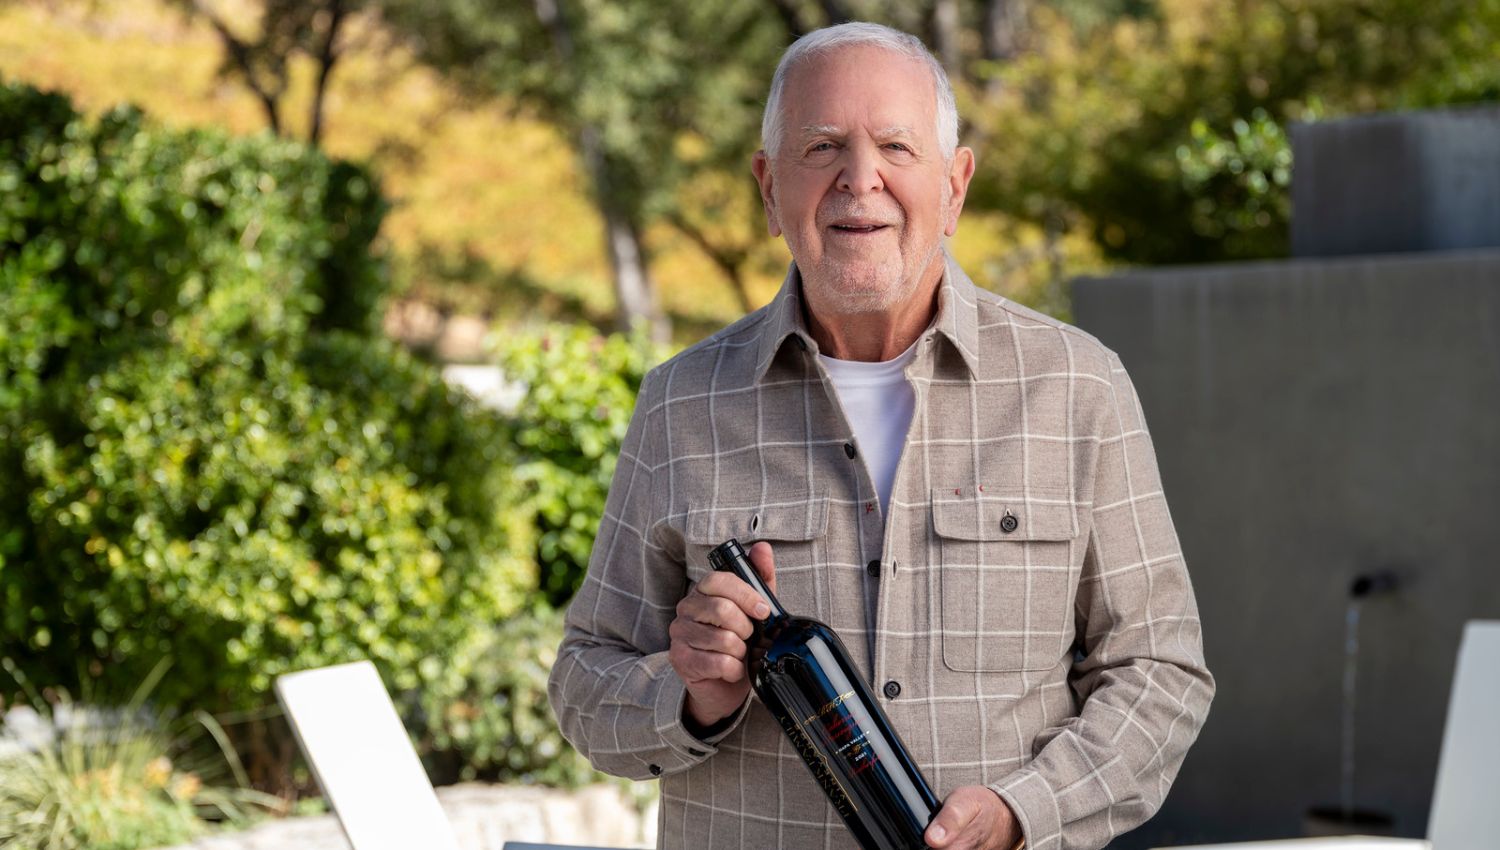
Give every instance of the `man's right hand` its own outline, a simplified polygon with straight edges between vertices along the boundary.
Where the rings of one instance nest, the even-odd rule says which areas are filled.
[[[761,597],[746,583],[731,573],[714,571],[696,584],[677,605],[677,616],[669,626],[669,661],[686,686],[685,720],[701,728],[708,728],[737,712],[748,696],[750,685],[746,664],[747,644],[753,633],[752,619],[763,619],[770,612]],[[771,591],[775,593],[775,575],[772,548],[767,542],[757,542],[750,548],[748,555],[760,578]]]

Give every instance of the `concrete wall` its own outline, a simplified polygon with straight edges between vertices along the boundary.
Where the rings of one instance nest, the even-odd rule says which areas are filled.
[[[1356,796],[1358,805],[1394,815],[1397,835],[1424,835],[1456,648],[1465,619],[1500,616],[1500,251],[1161,269],[1075,284],[1077,322],[1119,352],[1136,382],[1160,460],[1166,491],[1200,602],[1208,659],[1220,685],[1210,719],[1160,814],[1147,826],[1111,846],[1118,850],[1190,842],[1293,837],[1307,808],[1338,803],[1345,618],[1351,581],[1364,572],[1393,571],[1401,582],[1395,591],[1364,602],[1357,667]]]
[[[1293,126],[1292,255],[1298,257],[1320,257],[1500,247],[1500,106],[1486,106],[1367,116]]]

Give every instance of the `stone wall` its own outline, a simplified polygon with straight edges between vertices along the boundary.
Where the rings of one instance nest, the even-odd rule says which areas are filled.
[[[643,813],[616,785],[598,785],[571,792],[532,787],[465,784],[437,789],[437,796],[463,850],[500,850],[506,841],[519,841],[621,848],[655,847],[657,804],[651,803]],[[205,838],[170,850],[351,850],[334,814],[274,820],[245,831]]]

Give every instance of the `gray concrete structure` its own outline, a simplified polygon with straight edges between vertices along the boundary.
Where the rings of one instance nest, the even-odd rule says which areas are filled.
[[[1162,810],[1151,823],[1111,845],[1117,850],[1196,842],[1296,837],[1309,807],[1340,804],[1345,626],[1351,585],[1360,574],[1392,573],[1398,586],[1362,603],[1356,678],[1354,794],[1357,806],[1390,814],[1397,834],[1420,837],[1425,831],[1451,674],[1464,620],[1500,617],[1500,250],[1153,270],[1075,283],[1077,322],[1119,353],[1136,382],[1159,456],[1165,488],[1200,602],[1208,660],[1220,686],[1208,723]]]
[[[1292,252],[1294,257],[1319,257],[1500,247],[1500,106],[1490,106],[1366,116],[1335,121],[1293,125]]]

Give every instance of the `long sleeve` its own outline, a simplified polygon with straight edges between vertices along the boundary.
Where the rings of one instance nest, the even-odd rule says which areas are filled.
[[[666,503],[660,489],[670,469],[654,466],[664,454],[659,443],[664,437],[653,413],[660,403],[653,371],[644,382],[618,460],[586,577],[567,612],[565,636],[549,679],[548,695],[563,734],[600,771],[635,779],[646,779],[683,770],[711,756],[733,725],[707,741],[697,740],[681,721],[686,688],[667,660],[668,628],[687,586],[685,565],[653,541],[653,529],[661,518],[656,507]]]
[[[1116,355],[1109,354],[1110,389],[1093,425],[1098,438],[1091,526],[1075,605],[1083,655],[1069,679],[1082,708],[1079,714],[1037,736],[1034,760],[990,787],[1006,801],[1021,822],[1031,850],[1096,850],[1119,834],[1144,822],[1159,809],[1188,749],[1204,722],[1216,686],[1205,664],[1196,602],[1161,485],[1155,455],[1134,388]]]

